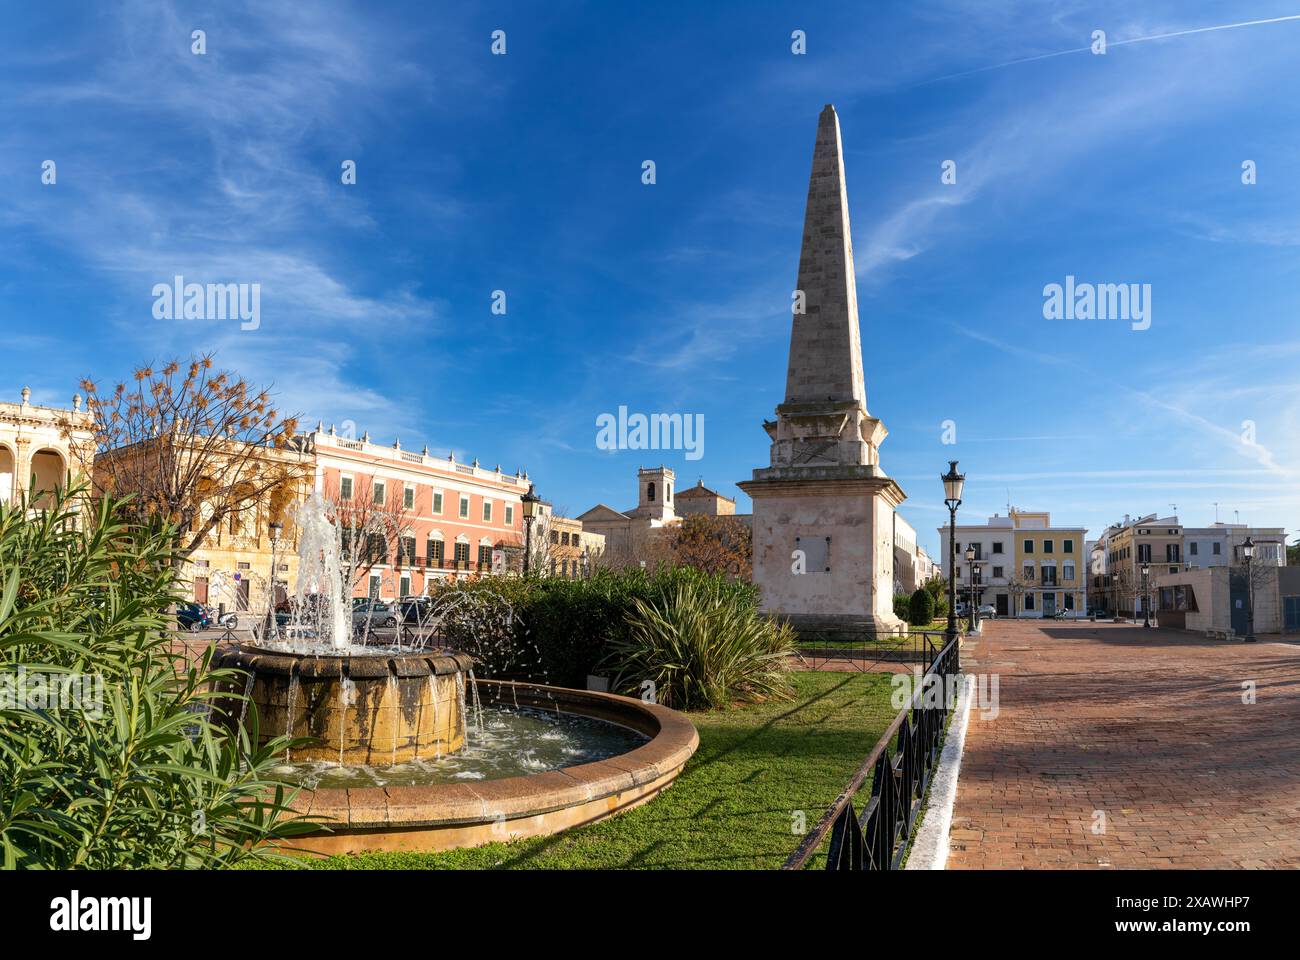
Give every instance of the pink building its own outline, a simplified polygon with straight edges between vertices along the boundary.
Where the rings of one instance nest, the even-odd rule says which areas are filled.
[[[430,584],[453,577],[463,578],[493,571],[494,552],[498,566],[504,558],[511,568],[518,568],[524,536],[520,500],[530,487],[527,475],[480,467],[477,461],[464,465],[454,459],[403,450],[398,443],[388,446],[370,442],[368,435],[355,441],[318,428],[308,439],[316,461],[315,489],[355,528],[369,530],[370,551],[355,578],[353,596],[376,596],[386,600],[426,593]]]

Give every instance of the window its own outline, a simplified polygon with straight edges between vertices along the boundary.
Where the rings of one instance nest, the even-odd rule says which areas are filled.
[[[378,574],[371,574],[369,578],[368,596],[373,599],[378,599],[380,593],[381,581],[381,576]]]
[[[513,505],[507,504],[504,509],[504,521],[506,526],[513,526],[514,509]]]
[[[1218,542],[1214,542],[1212,545],[1212,554],[1217,556],[1221,554],[1221,544]]]
[[[956,577],[961,580],[962,574],[962,569],[959,565],[956,568]]]
[[[551,544],[555,545],[559,545],[559,531],[552,529],[550,532],[550,540]]]
[[[1004,552],[1003,547],[1003,543],[999,541],[992,542],[992,554],[1001,554]]]
[[[1023,578],[1027,580],[1032,581],[1034,578],[1035,569],[1033,565],[1028,564],[1023,567]]]
[[[1194,556],[1198,555],[1198,542],[1192,541],[1189,545],[1189,554]]]
[[[344,476],[340,478],[340,500],[343,502],[351,502],[353,497],[353,478],[349,476]]]
[[[409,596],[411,589],[411,580],[409,575],[401,575],[399,582],[399,597]]]
[[[415,503],[415,489],[413,485],[405,483],[403,493],[403,505],[404,509],[410,510],[414,509]]]
[[[444,555],[444,542],[440,539],[429,539],[426,544],[427,550],[427,557],[429,565],[441,567]]]
[[[469,558],[469,544],[466,542],[457,542],[454,548],[454,558],[457,565],[464,564],[468,564]]]
[[[1034,552],[1034,540],[1025,540],[1023,544],[1023,552],[1027,554]]]
[[[470,498],[466,495],[461,495],[459,502],[459,514],[460,518],[467,519],[469,516]]]
[[[655,502],[655,486],[653,482],[647,484],[647,502]]]
[[[982,548],[982,543],[975,543],[971,545],[974,550],[974,559],[979,560],[983,559]]]
[[[1025,595],[1025,600],[1024,609],[1027,611],[1031,611],[1035,610],[1035,595],[1031,592],[1027,592]]]
[[[1063,564],[1062,573],[1062,579],[1066,582],[1074,582],[1076,572],[1074,563],[1068,562]]]
[[[1166,562],[1180,562],[1180,549],[1178,544],[1166,544]]]
[[[1042,568],[1042,581],[1044,586],[1055,586],[1057,583],[1057,569],[1053,566],[1046,566]]]
[[[1075,601],[1074,594],[1070,593],[1066,593],[1064,596],[1064,608],[1067,610],[1075,610]]]
[[[478,548],[478,566],[484,569],[489,568],[491,563],[491,554],[492,550],[491,546],[480,545]]]
[[[1071,554],[1074,552],[1074,543],[1072,539],[1065,539],[1063,542],[1063,548],[1062,553]]]
[[[1151,558],[1151,544],[1138,544],[1138,554],[1137,559],[1141,562],[1150,562]]]
[[[492,523],[492,502],[489,500],[484,500],[483,505],[483,522],[488,523]]]
[[[385,482],[381,480],[377,480],[373,482],[372,495],[372,504],[378,506],[384,506],[386,499],[386,489]]]
[[[416,541],[414,536],[403,536],[399,542],[399,553],[398,562],[400,563],[413,564],[416,556]]]
[[[432,512],[437,515],[443,514],[443,495],[441,491],[433,491],[433,508]]]
[[[1043,540],[1043,553],[1048,554],[1053,553],[1054,547],[1054,542],[1051,540]]]
[[[992,578],[1002,578],[1004,575],[1004,568],[1001,566],[993,566],[992,571]]]

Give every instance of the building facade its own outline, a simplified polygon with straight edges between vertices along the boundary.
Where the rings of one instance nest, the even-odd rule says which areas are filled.
[[[956,578],[959,599],[969,594],[973,574],[965,559],[966,548],[973,548],[979,576],[978,602],[993,606],[998,616],[1039,618],[1059,615],[1078,618],[1088,612],[1087,559],[1084,548],[1086,529],[1078,526],[1053,524],[1049,513],[1012,509],[1006,517],[996,514],[983,525],[958,525],[954,537],[957,549]],[[939,527],[944,577],[949,575],[948,526]]]
[[[30,497],[75,483],[80,478],[89,479],[93,466],[93,419],[91,413],[82,409],[82,397],[78,394],[73,396],[70,409],[30,403],[31,390],[25,386],[20,393],[21,403],[0,402],[0,502],[17,504]],[[32,499],[33,505],[39,506],[42,500]]]
[[[388,446],[371,442],[368,433],[358,440],[338,435],[332,426],[327,432],[319,428],[305,438],[314,463],[313,487],[347,525],[366,532],[366,561],[358,566],[351,594],[388,600],[424,594],[439,581],[493,573],[500,572],[520,566],[525,534],[521,499],[530,487],[528,474],[484,468],[478,461],[459,463],[452,454],[445,458],[401,448],[400,441]],[[546,536],[543,529],[534,529],[534,536]]]

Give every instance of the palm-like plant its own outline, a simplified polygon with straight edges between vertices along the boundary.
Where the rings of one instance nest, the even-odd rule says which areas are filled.
[[[0,868],[162,868],[226,866],[247,858],[275,856],[278,842],[318,826],[291,814],[289,789],[266,776],[285,744],[281,739],[259,747],[255,710],[249,709],[248,731],[223,723],[213,699],[232,695],[221,686],[243,686],[233,671],[211,669],[211,651],[193,666],[170,650],[168,608],[176,599],[173,532],[161,524],[151,530],[129,527],[118,518],[120,503],[105,499],[91,512],[80,507],[82,491],[55,492],[44,510],[0,503]],[[47,690],[56,690],[62,678],[85,680],[76,702],[32,701],[35,679]]]
[[[694,578],[682,581],[658,599],[635,599],[626,639],[615,640],[609,659],[615,670],[614,688],[643,696],[649,680],[656,702],[679,709],[719,708],[733,703],[790,698],[789,659],[795,652],[793,631],[786,625],[764,617],[716,579]]]

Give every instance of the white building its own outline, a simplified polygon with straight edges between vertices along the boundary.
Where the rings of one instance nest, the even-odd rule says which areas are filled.
[[[1252,527],[1245,524],[1217,522],[1207,528],[1184,528],[1184,561],[1187,569],[1240,565],[1243,561],[1239,550],[1248,536],[1257,545],[1253,562],[1281,566],[1286,566],[1285,528]]]

